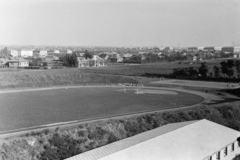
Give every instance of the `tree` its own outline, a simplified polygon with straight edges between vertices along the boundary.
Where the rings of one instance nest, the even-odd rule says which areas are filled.
[[[93,57],[93,53],[87,50],[85,50],[84,54],[85,52],[84,57],[87,59],[91,59]]]
[[[42,63],[42,59],[40,58],[31,58],[31,60],[29,64],[31,66],[38,66]]]
[[[64,66],[71,67],[77,67],[78,66],[77,57],[76,53],[72,53],[74,54],[69,55],[71,54],[67,54],[62,57],[60,57],[60,59],[63,63]]]
[[[227,75],[228,71],[227,62],[225,61],[221,61],[223,62],[220,62],[222,73],[225,75]]]
[[[193,67],[189,67],[189,71],[190,75],[197,75],[198,74],[198,70],[197,69]]]
[[[235,63],[235,61],[233,60],[226,60],[228,61],[224,61],[220,62],[221,67],[222,71],[222,73],[223,73],[229,77],[233,77],[236,72],[235,67],[234,69]]]
[[[221,71],[219,66],[215,66],[213,67],[214,73],[214,77],[216,78],[220,77],[220,75]]]
[[[206,64],[206,62],[202,62],[204,63],[201,63],[201,65],[198,70],[202,77],[206,78],[208,73],[209,68],[208,67]]]

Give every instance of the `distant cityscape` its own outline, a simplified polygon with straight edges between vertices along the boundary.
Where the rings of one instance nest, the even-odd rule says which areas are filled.
[[[230,47],[189,47],[185,48],[181,47],[118,47],[81,47],[43,46],[39,47],[35,46],[1,46],[0,57],[0,68],[24,68],[31,67],[60,68],[66,66],[70,66],[72,65],[64,62],[64,57],[66,60],[66,56],[71,56],[75,53],[76,62],[73,67],[96,67],[105,66],[111,63],[147,63],[161,61],[173,61],[180,60],[201,61],[206,59],[231,57],[234,58],[240,58],[240,47],[228,46]],[[86,56],[86,54],[90,54],[90,56]]]

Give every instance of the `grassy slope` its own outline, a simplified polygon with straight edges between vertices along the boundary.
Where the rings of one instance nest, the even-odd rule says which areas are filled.
[[[37,87],[50,86],[57,85],[78,84],[84,84],[93,83],[97,84],[118,83],[138,83],[135,79],[127,77],[111,75],[103,75],[88,73],[84,73],[80,70],[76,69],[61,69],[59,70],[52,70],[34,71],[28,70],[12,72],[1,72],[0,75],[0,89],[8,88],[29,87]]]

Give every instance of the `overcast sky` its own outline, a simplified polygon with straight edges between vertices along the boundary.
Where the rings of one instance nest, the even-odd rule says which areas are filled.
[[[0,0],[0,44],[7,45],[13,44],[18,45],[68,45],[91,46],[178,46],[178,44],[183,47],[192,46],[222,46],[231,45],[240,46],[240,0],[137,0],[43,0]]]

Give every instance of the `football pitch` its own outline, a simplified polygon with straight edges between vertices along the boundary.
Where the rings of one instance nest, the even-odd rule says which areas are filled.
[[[160,89],[129,87],[89,87],[65,88],[42,90],[23,91],[0,93],[0,131],[5,131],[31,127],[36,126],[70,121],[79,120],[91,119],[137,113],[147,111],[152,111],[189,106],[202,102],[203,98],[197,95],[178,91],[172,91]]]

